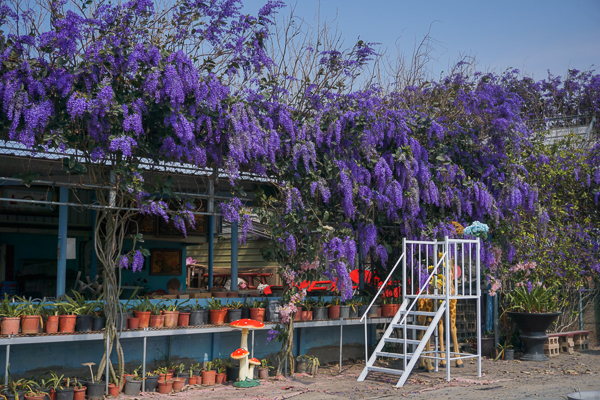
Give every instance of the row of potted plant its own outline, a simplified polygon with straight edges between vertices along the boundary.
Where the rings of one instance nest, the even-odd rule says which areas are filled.
[[[67,378],[52,371],[38,378],[27,378],[16,380],[9,375],[8,382],[4,385],[0,385],[0,394],[8,400],[20,400],[24,398],[26,400],[86,400],[86,393],[89,400],[97,400],[102,399],[104,395],[105,385],[103,382],[96,382],[82,378]]]
[[[335,296],[329,301],[325,301],[322,296],[318,299],[308,298],[301,304],[297,305],[298,311],[295,316],[294,321],[300,321],[323,320],[325,319],[356,318],[362,317],[367,310],[370,303],[368,297],[363,296],[343,302],[341,302],[339,297]],[[401,301],[400,297],[387,296],[380,299],[378,304],[374,304],[369,311],[369,316],[373,317],[377,316],[388,317],[393,317],[398,311],[400,307]]]

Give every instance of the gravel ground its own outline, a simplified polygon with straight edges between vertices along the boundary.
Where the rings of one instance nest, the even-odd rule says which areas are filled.
[[[345,363],[340,374],[338,365],[329,365],[321,367],[316,377],[304,374],[287,377],[272,378],[262,382],[261,387],[246,389],[237,389],[230,385],[196,388],[169,395],[148,394],[144,396],[160,400],[179,398],[183,399],[252,400],[280,400],[292,398],[296,400],[313,399],[393,399],[402,398],[470,400],[475,399],[538,399],[561,400],[566,399],[566,395],[578,389],[582,391],[600,390],[600,350],[591,350],[573,355],[562,354],[546,362],[494,361],[486,359],[482,361],[483,378],[476,378],[476,362],[467,360],[463,369],[452,368],[452,381],[445,382],[446,370],[441,368],[439,372],[428,373],[423,371],[414,371],[404,388],[395,389],[397,377],[393,376],[371,373],[363,383],[356,380],[365,363]]]

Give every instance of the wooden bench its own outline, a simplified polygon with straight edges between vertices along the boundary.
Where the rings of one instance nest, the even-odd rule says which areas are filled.
[[[559,346],[562,353],[574,354],[574,351],[589,350],[589,335],[592,331],[571,331],[569,332],[564,332],[552,333],[548,334],[548,338],[557,338],[559,342]]]

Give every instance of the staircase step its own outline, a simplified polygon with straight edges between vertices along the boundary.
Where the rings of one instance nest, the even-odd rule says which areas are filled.
[[[384,338],[385,342],[392,343],[396,343],[403,344],[405,341],[404,339],[392,338]],[[407,344],[411,344],[418,345],[420,342],[420,340],[416,340],[406,339],[406,342]]]
[[[423,316],[432,316],[432,317],[436,315],[436,312],[418,311],[414,311],[410,310],[412,311],[399,311],[400,314],[403,315],[407,313],[410,315]]]
[[[410,359],[412,356],[412,354],[408,354],[408,356],[407,356],[404,354],[396,353],[382,352],[378,352],[375,354],[379,357],[385,357],[402,359],[406,358]]]
[[[386,368],[370,366],[368,369],[369,371],[380,372],[385,373],[398,375],[402,375],[404,372],[405,371],[401,370]]]
[[[426,331],[428,328],[428,326],[414,325],[404,325],[396,324],[395,323],[394,328],[403,328],[406,326],[407,329],[422,330]]]

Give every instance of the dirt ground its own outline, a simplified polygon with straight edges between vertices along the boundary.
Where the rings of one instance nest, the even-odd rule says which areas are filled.
[[[567,393],[579,390],[583,391],[600,390],[600,350],[597,349],[571,355],[562,354],[546,362],[494,361],[485,358],[482,362],[483,378],[477,378],[475,361],[466,361],[465,368],[459,369],[452,367],[452,382],[445,382],[446,370],[441,368],[439,372],[429,373],[422,371],[414,371],[404,388],[395,389],[396,376],[371,373],[364,382],[356,382],[365,362],[344,363],[341,374],[338,365],[321,366],[316,377],[302,374],[284,378],[280,377],[263,381],[260,387],[248,389],[237,389],[230,384],[198,389],[194,388],[182,392],[169,395],[148,394],[144,396],[159,400],[191,399],[196,400],[212,399],[223,400],[280,400],[293,398],[294,400],[317,399],[364,399],[393,399],[402,398],[470,400],[475,399],[538,399],[559,400],[566,399]]]

